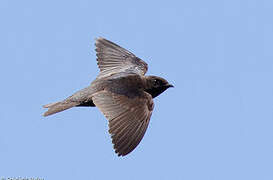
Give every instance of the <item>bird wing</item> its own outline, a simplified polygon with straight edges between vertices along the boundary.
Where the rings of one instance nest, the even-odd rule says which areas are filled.
[[[96,78],[101,78],[103,77],[110,76],[117,73],[124,72],[135,73],[140,75],[144,75],[147,71],[148,69],[148,65],[144,61],[137,57],[132,53],[125,49],[110,41],[103,38],[98,38],[95,43],[96,47],[97,57],[97,63],[100,70],[100,75]]]
[[[109,133],[111,134],[112,142],[114,145],[115,152],[120,156],[124,156],[133,151],[140,142],[144,135],[148,126],[149,122],[152,112],[154,104],[151,95],[145,92],[141,92],[141,94],[135,97],[131,98],[124,95],[118,94],[105,90],[104,90],[97,93],[96,92],[92,98],[94,103],[100,110],[109,121]]]

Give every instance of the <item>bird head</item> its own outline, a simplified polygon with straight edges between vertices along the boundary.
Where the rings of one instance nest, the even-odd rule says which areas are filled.
[[[147,92],[154,98],[156,97],[167,89],[171,87],[175,87],[172,84],[168,83],[168,81],[160,77],[154,76],[147,76],[146,79],[146,86],[145,91]]]

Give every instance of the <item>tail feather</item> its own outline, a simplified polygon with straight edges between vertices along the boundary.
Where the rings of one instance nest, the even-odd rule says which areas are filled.
[[[53,103],[50,103],[42,106],[45,108],[50,108],[50,107],[59,103],[61,102],[57,102]]]
[[[65,110],[71,108],[80,104],[79,102],[63,101],[61,102],[51,103],[43,106],[44,108],[48,108],[48,111],[47,111],[42,115],[47,116],[54,114]]]

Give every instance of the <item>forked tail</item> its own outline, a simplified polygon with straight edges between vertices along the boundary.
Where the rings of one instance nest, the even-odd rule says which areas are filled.
[[[47,116],[60,112],[73,107],[79,105],[79,102],[68,101],[64,100],[64,101],[53,103],[48,104],[43,106],[44,108],[48,108],[48,110],[42,115]]]

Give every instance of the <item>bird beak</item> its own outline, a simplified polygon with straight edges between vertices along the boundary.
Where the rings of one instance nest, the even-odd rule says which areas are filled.
[[[168,84],[166,85],[169,89],[171,87],[175,87],[171,84]]]

